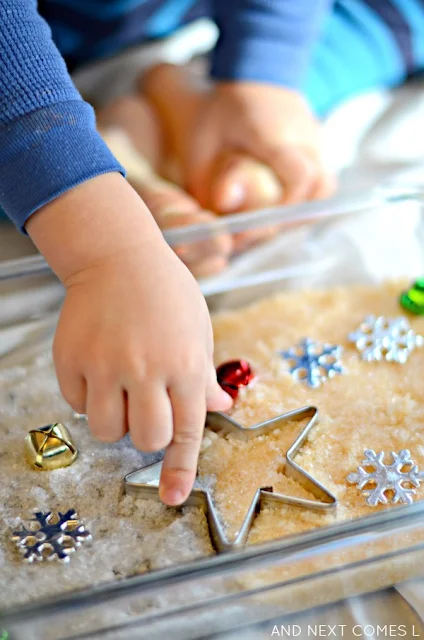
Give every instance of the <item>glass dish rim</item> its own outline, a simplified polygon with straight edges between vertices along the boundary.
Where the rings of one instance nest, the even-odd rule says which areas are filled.
[[[289,225],[293,224],[322,222],[361,212],[379,206],[397,205],[401,202],[413,202],[420,203],[424,202],[424,185],[417,184],[404,186],[388,185],[379,187],[363,192],[359,195],[339,196],[329,199],[288,206],[279,206],[226,216],[213,221],[170,230],[164,233],[164,237],[170,246],[174,246],[182,242],[187,243],[199,242],[218,234],[235,234],[258,228],[279,224]],[[0,260],[0,282],[51,272],[50,267],[41,255],[37,254],[3,261]]]
[[[362,537],[368,533],[376,534],[381,530],[385,530],[389,524],[399,525],[397,529],[390,528],[391,534],[419,520],[424,523],[424,500],[409,505],[399,506],[392,510],[386,509],[376,513],[329,525],[300,534],[295,534],[271,541],[201,558],[169,567],[78,590],[2,610],[0,608],[0,620],[2,624],[11,624],[19,619],[20,623],[47,615],[64,613],[71,608],[83,609],[103,603],[105,595],[109,599],[121,597],[128,593],[141,593],[153,587],[158,588],[196,577],[214,577],[242,566],[259,564],[276,556],[281,559],[281,554],[294,555],[303,552],[313,553],[321,546],[342,540]],[[354,563],[360,566],[364,562],[381,560],[386,554],[378,555]],[[402,553],[415,550],[416,545],[387,554],[394,557]],[[350,567],[350,564],[332,567],[332,572],[342,571]],[[322,573],[329,574],[327,569],[308,575],[309,578],[318,578]],[[288,580],[292,584],[302,580],[305,576],[301,576]]]

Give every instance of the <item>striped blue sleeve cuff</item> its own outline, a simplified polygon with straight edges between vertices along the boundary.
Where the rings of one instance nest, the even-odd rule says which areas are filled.
[[[41,207],[75,186],[99,175],[110,172],[119,172],[125,176],[125,170],[115,158],[96,130],[94,112],[91,106],[79,100],[60,103],[35,111],[4,125],[0,125],[0,205],[18,228],[25,231],[25,223],[30,216]]]

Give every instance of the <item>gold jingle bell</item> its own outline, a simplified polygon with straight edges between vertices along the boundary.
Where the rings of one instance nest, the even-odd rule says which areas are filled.
[[[69,433],[65,426],[60,423],[44,426],[37,429],[31,430],[25,439],[25,450],[28,461],[34,468],[44,470],[52,470],[68,466],[72,464],[78,455],[78,451],[73,443]]]

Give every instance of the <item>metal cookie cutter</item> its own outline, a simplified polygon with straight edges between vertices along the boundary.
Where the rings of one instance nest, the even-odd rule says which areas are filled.
[[[274,431],[283,427],[286,422],[310,418],[307,424],[287,451],[285,473],[294,479],[317,498],[316,501],[272,492],[272,489],[259,487],[256,491],[240,529],[234,539],[230,541],[225,532],[209,489],[194,487],[183,506],[194,506],[202,509],[206,515],[212,542],[217,552],[223,552],[242,547],[246,542],[255,517],[263,508],[286,504],[297,507],[321,511],[337,508],[337,500],[333,494],[298,465],[294,459],[306,441],[311,430],[318,422],[318,409],[314,407],[305,407],[281,415],[249,428],[245,428],[230,417],[222,413],[207,413],[206,426],[212,430],[221,434],[234,436],[245,441]],[[160,500],[158,490],[162,465],[162,461],[128,474],[125,478],[125,487],[126,493],[147,499]]]

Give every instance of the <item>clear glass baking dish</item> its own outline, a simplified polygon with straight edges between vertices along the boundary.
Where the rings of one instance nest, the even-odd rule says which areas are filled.
[[[376,591],[424,575],[424,501],[415,504],[268,543],[160,570],[82,591],[59,595],[54,599],[0,612],[0,628],[6,629],[11,640],[139,639],[211,637],[215,634],[225,634],[225,638],[266,638],[294,613],[310,610],[358,595]],[[378,282],[386,278],[406,277],[411,280],[424,274],[424,216],[421,203],[423,193],[419,187],[406,190],[395,186],[360,195],[356,199],[338,200],[233,216],[211,225],[175,230],[167,234],[167,241],[174,247],[201,245],[220,234],[237,234],[273,228],[274,232],[267,240],[233,258],[223,273],[199,281],[213,313],[247,304],[274,291],[364,282]],[[39,256],[31,256],[0,263],[0,367],[9,367],[25,361],[50,344],[63,294],[62,289]]]

